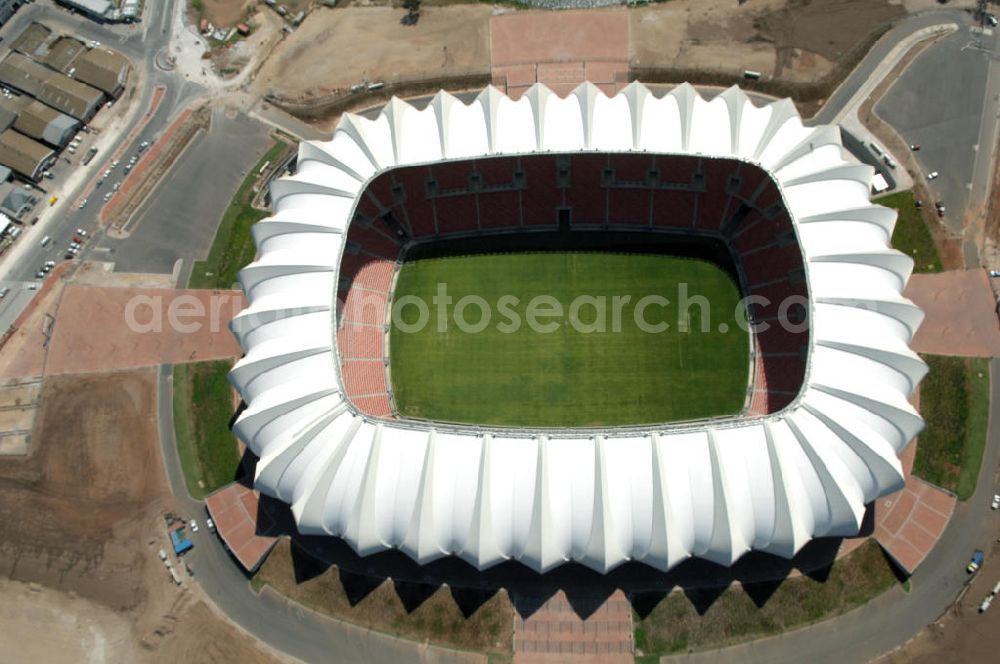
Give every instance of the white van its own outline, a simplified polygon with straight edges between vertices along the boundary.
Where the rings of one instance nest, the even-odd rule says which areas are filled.
[[[51,242],[51,237],[49,236],[45,236],[41,239],[40,244],[43,248],[44,247],[48,246]]]

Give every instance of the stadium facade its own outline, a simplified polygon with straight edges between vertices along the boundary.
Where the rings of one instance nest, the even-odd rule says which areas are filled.
[[[924,425],[908,400],[927,368],[908,346],[923,313],[901,294],[912,269],[912,259],[888,248],[896,213],[869,202],[872,168],[845,160],[838,127],[805,127],[790,100],[757,106],[735,86],[707,102],[686,83],[659,98],[637,83],[611,98],[585,83],[564,100],[538,84],[516,102],[490,87],[468,105],[441,91],[423,110],[394,98],[374,120],[346,114],[330,142],[301,143],[296,173],[272,184],[273,215],[253,227],[259,257],[239,274],[250,305],[231,324],[246,353],[230,375],[246,404],[233,429],[258,458],[255,487],[290,505],[301,533],[341,536],[362,556],[396,547],[422,564],[452,554],[481,569],[514,559],[540,572],[574,560],[603,573],[630,559],[664,571],[693,555],[729,566],[751,548],[789,558],[813,537],[857,535],[868,503],[904,485],[898,455]],[[382,237],[408,242],[422,212],[398,221],[387,209],[431,200],[431,213],[448,203],[442,195],[449,166],[472,168],[452,191],[472,196],[517,194],[524,228],[526,192],[539,183],[531,158],[552,160],[556,181],[592,154],[623,168],[637,158],[689,170],[682,183],[662,176],[659,165],[621,184],[606,165],[601,173],[608,209],[615,191],[642,190],[644,201],[700,200],[687,215],[716,210],[718,229],[734,244],[754,233],[768,235],[745,256],[790,250],[798,263],[767,258],[743,287],[807,293],[808,329],[800,348],[758,350],[764,404],[733,418],[622,429],[512,431],[397,420],[369,394],[386,390],[384,383],[365,391],[349,384],[359,364],[350,360],[338,324],[337,296],[368,277],[355,270],[346,284],[343,276],[358,248],[350,235],[384,224]],[[492,159],[519,159],[503,185],[491,188],[481,179]],[[384,191],[369,191],[382,177],[415,168],[424,175],[408,189],[405,176],[386,181]],[[391,298],[392,251],[386,253],[390,277],[380,276],[386,309]],[[791,383],[781,386],[782,372],[766,368],[769,356],[774,368],[799,364]],[[442,232],[433,214],[428,238]],[[384,378],[384,364],[376,358],[370,365]],[[595,223],[609,225],[610,212]]]

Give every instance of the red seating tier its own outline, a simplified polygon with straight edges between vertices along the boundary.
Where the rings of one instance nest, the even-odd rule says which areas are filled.
[[[519,227],[521,221],[520,217],[521,211],[520,192],[513,190],[508,191],[498,191],[478,194],[479,221],[480,227],[485,230],[492,229]]]
[[[696,194],[686,190],[655,190],[653,194],[652,213],[653,227],[691,228],[694,220]]]
[[[653,196],[648,188],[618,188],[609,190],[608,223],[613,224],[620,224],[648,226],[650,222],[650,207]]]
[[[348,397],[360,396],[373,396],[387,393],[384,364],[381,360],[360,360],[342,359],[342,376],[344,387]]]
[[[342,359],[382,359],[383,353],[383,328],[366,325],[362,325],[346,322],[337,330],[337,346]]]
[[[445,234],[474,231],[478,228],[477,224],[478,212],[476,198],[472,195],[467,194],[458,196],[440,197],[433,199],[433,203],[435,210],[437,227],[440,234]]]

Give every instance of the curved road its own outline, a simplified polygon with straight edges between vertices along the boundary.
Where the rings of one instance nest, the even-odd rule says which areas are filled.
[[[991,362],[991,401],[988,440],[975,494],[967,503],[959,503],[943,537],[913,576],[909,593],[898,587],[860,608],[838,618],[779,636],[721,650],[676,658],[692,662],[832,662],[868,660],[899,645],[942,614],[950,606],[967,580],[964,567],[973,549],[982,548],[995,537],[997,518],[988,505],[1000,451],[1000,359]],[[376,662],[417,661],[430,657],[438,661],[484,660],[482,656],[436,648],[383,635],[314,614],[267,590],[259,596],[252,593],[247,579],[216,538],[203,529],[192,536],[197,546],[188,559],[197,572],[198,582],[212,600],[237,624],[269,646],[305,661]],[[898,41],[919,30],[936,24],[967,21],[967,14],[947,11],[915,16],[888,32],[834,94],[816,119],[821,122],[833,118],[878,67],[882,59]],[[163,366],[160,370],[158,400],[160,437],[166,472],[181,512],[202,519],[204,504],[188,496],[175,445],[172,417],[172,366]]]

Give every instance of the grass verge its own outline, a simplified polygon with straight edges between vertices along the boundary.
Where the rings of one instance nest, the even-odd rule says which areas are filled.
[[[714,590],[704,591],[705,597],[701,598],[702,591],[672,592],[660,601],[645,618],[634,615],[636,649],[645,657],[691,650],[704,650],[765,637],[840,615],[867,602],[899,583],[891,565],[876,542],[870,541],[833,564],[826,579],[821,582],[805,575],[782,581],[731,586],[713,600]],[[709,605],[700,612],[696,607],[703,602]]]
[[[928,355],[922,357],[931,369],[921,386],[920,399],[920,411],[928,425],[919,437],[913,472],[929,482],[955,493],[959,500],[967,500],[974,492],[985,446],[989,403],[989,360],[980,358],[965,358]]]
[[[397,406],[404,416],[440,421],[521,426],[609,426],[695,419],[739,413],[746,395],[749,343],[736,318],[739,292],[729,275],[711,262],[663,255],[586,252],[525,253],[428,258],[403,264],[395,291],[396,303],[409,302],[409,295],[424,305],[399,307],[401,322],[391,328],[392,376]],[[440,307],[436,292],[444,285],[453,307]]]
[[[503,655],[511,652],[513,624],[513,608],[505,592],[452,591],[445,586],[437,587],[388,579],[381,581],[341,571],[315,560],[297,548],[287,539],[282,539],[275,547],[255,577],[255,588],[268,584],[283,595],[318,612],[367,628],[419,642],[427,640],[436,645],[488,653],[491,661],[504,661]]]
[[[174,428],[178,451],[188,490],[193,498],[198,499],[235,480],[240,461],[234,437],[228,425],[233,412],[232,391],[227,376],[232,364],[229,360],[174,365],[173,393]]]
[[[914,258],[914,272],[921,273],[941,272],[943,268],[938,249],[921,213],[915,206],[912,192],[906,191],[879,198],[876,202],[882,205],[896,209],[899,214],[892,238],[892,247]]]
[[[253,186],[263,165],[278,158],[287,147],[285,141],[275,141],[271,148],[263,155],[241,184],[224,214],[206,260],[194,262],[188,287],[198,289],[231,288],[235,282],[238,271],[252,261],[257,252],[250,230],[253,224],[267,216],[267,212],[255,209],[250,205],[254,195]]]

